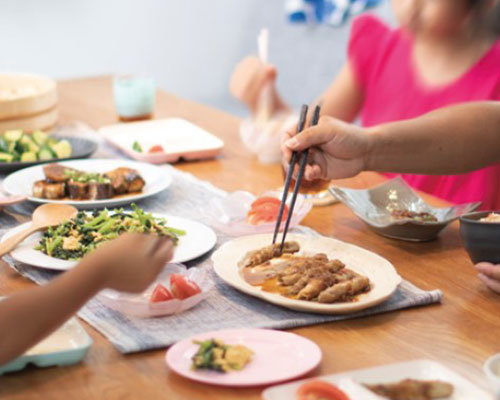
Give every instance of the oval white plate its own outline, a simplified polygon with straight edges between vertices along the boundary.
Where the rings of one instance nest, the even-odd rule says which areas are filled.
[[[112,207],[128,204],[157,194],[166,189],[172,183],[172,178],[169,172],[162,168],[145,163],[119,159],[86,159],[57,163],[65,166],[89,172],[99,172],[104,173],[120,167],[126,167],[134,169],[138,171],[145,181],[145,186],[142,192],[137,194],[109,199],[76,201],[78,200],[52,200],[33,197],[32,192],[33,183],[46,178],[43,173],[43,165],[38,165],[33,167],[22,169],[7,176],[3,183],[3,187],[8,194],[15,195],[20,195],[27,196],[30,201],[37,203],[52,203],[69,204],[81,209]]]
[[[387,260],[374,253],[351,244],[323,236],[318,237],[292,234],[286,235],[289,241],[294,240],[299,241],[301,252],[314,253],[324,253],[330,258],[336,258],[345,263],[348,268],[369,278],[372,286],[370,292],[358,296],[357,301],[329,304],[290,299],[280,295],[263,291],[258,287],[249,284],[240,276],[238,263],[248,251],[254,250],[270,244],[272,240],[272,234],[262,234],[242,237],[226,243],[217,250],[212,256],[214,269],[218,276],[230,285],[243,292],[277,305],[296,310],[326,314],[335,314],[350,313],[374,306],[386,300],[394,293],[401,281],[401,277],[397,273],[392,264]]]
[[[207,226],[196,221],[178,217],[160,214],[152,214],[155,216],[165,218],[169,226],[186,231],[186,235],[180,237],[171,263],[182,263],[196,258],[204,254],[210,250],[215,246],[217,238],[215,232]],[[38,245],[43,233],[38,232],[32,235],[26,239],[10,253],[11,257],[16,261],[40,268],[55,270],[66,270],[70,269],[76,265],[78,261],[73,261],[63,260],[48,256],[40,251],[33,249]],[[29,222],[8,231],[2,238],[0,242],[3,242],[16,233],[28,227],[31,223]]]
[[[318,366],[322,358],[321,350],[313,341],[292,333],[265,329],[230,329],[204,333],[182,340],[171,347],[166,354],[166,362],[169,368],[178,374],[189,379],[209,384],[234,387],[267,385],[292,379],[305,375]],[[196,370],[191,369],[191,359],[198,349],[198,345],[194,344],[193,340],[203,341],[212,338],[219,339],[230,345],[245,345],[254,352],[252,359],[242,370],[223,373],[214,371]]]

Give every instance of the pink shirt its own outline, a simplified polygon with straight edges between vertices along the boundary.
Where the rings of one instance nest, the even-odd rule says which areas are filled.
[[[438,108],[457,103],[482,100],[500,100],[500,40],[498,40],[480,60],[463,75],[452,83],[440,86],[427,86],[420,78],[412,60],[412,38],[400,29],[393,30],[378,19],[368,14],[356,19],[353,23],[348,49],[349,59],[355,75],[364,92],[364,100],[361,118],[363,126],[371,126],[391,121],[413,118]],[[432,194],[454,203],[483,201],[482,209],[500,209],[500,163],[471,173],[447,176],[405,174],[401,175],[412,187]],[[391,178],[396,174],[385,174]]]

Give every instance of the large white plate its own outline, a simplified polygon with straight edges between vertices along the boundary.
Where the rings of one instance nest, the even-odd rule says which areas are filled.
[[[179,217],[160,214],[154,214],[155,216],[165,218],[169,226],[186,231],[186,235],[180,237],[176,247],[172,263],[180,263],[192,260],[204,254],[213,248],[216,243],[216,235],[214,231],[205,225],[195,221]],[[40,268],[55,270],[68,270],[75,266],[78,262],[58,259],[47,255],[35,249],[42,237],[42,233],[35,233],[26,239],[10,253],[11,257],[16,261]],[[2,237],[1,242],[6,240],[17,232],[27,228],[31,224],[28,222],[17,227],[9,231]]]
[[[374,253],[353,245],[331,238],[289,234],[286,239],[300,242],[301,252],[312,253],[324,253],[330,258],[336,258],[345,263],[347,267],[369,278],[371,282],[372,288],[368,293],[358,296],[357,301],[351,302],[328,304],[323,304],[307,301],[290,299],[280,295],[263,291],[258,287],[250,285],[242,278],[237,264],[247,252],[270,244],[272,240],[272,234],[263,234],[242,237],[226,243],[217,250],[212,256],[215,271],[220,278],[230,285],[243,292],[263,299],[271,303],[295,310],[326,314],[334,314],[349,313],[370,307],[387,300],[397,288],[401,279],[390,262]]]
[[[40,165],[20,170],[7,176],[3,183],[3,187],[8,194],[15,195],[22,195],[27,196],[30,201],[38,203],[54,203],[69,204],[82,209],[112,207],[131,203],[154,195],[166,189],[172,183],[172,178],[169,172],[164,169],[145,163],[119,159],[88,159],[63,162],[59,164],[84,171],[93,172],[107,172],[119,167],[126,167],[134,169],[138,171],[145,181],[145,187],[141,193],[133,195],[101,200],[87,200],[83,201],[69,200],[52,200],[33,197],[32,192],[33,183],[39,180],[45,179],[43,172],[43,166]]]
[[[337,385],[345,378],[350,378],[359,383],[366,383],[370,384],[394,382],[409,378],[423,380],[439,380],[447,382],[454,386],[454,394],[445,400],[492,400],[493,396],[487,393],[472,383],[456,373],[442,365],[436,362],[429,360],[417,360],[407,362],[371,368],[349,371],[344,373],[320,377],[318,379]],[[267,388],[263,393],[264,400],[287,400],[296,398],[296,392],[298,387],[305,382],[303,381]]]

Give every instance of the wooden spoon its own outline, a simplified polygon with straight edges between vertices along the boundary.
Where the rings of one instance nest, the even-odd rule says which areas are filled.
[[[27,229],[17,233],[0,244],[0,257],[10,252],[27,237],[34,233],[49,228],[47,227],[55,226],[75,216],[79,211],[73,206],[61,204],[45,204],[35,209],[33,213],[33,217],[31,226],[27,228]]]

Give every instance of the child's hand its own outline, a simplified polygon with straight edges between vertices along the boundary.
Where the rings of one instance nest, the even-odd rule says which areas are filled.
[[[500,293],[500,264],[495,265],[490,263],[483,262],[476,265],[475,266],[479,273],[479,277],[482,282],[489,288],[495,292]]]
[[[288,131],[284,136],[282,148],[283,156],[283,164],[287,169],[292,151],[301,151],[310,148],[307,166],[305,172],[305,179],[310,180],[322,179],[326,180],[346,178],[354,176],[364,169],[370,146],[370,135],[358,126],[346,123],[331,117],[321,117],[318,125],[307,129],[296,135],[296,126],[292,131]]]
[[[102,281],[104,287],[126,292],[141,292],[149,286],[173,255],[174,245],[171,239],[152,235],[130,234],[123,234],[118,238],[103,246],[82,260],[82,264],[87,264],[85,268],[95,268]]]
[[[261,92],[263,88],[267,84],[271,86],[270,101],[271,114],[283,110],[289,109],[280,98],[275,89],[275,82],[277,74],[276,68],[272,65],[263,64],[260,59],[254,56],[248,56],[237,64],[232,74],[230,81],[230,91],[233,96],[247,105],[251,112],[254,114],[258,111],[258,105]]]

